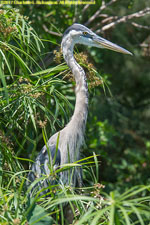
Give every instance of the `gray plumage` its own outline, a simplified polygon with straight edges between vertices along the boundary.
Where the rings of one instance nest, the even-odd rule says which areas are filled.
[[[48,148],[51,153],[51,164],[53,163],[54,170],[60,166],[61,167],[67,163],[71,163],[75,162],[80,159],[80,149],[84,142],[84,135],[88,112],[88,90],[85,73],[81,66],[77,63],[73,55],[73,51],[74,45],[78,43],[81,44],[92,46],[100,48],[106,48],[126,54],[131,54],[130,52],[98,36],[85,26],[78,24],[72,24],[64,33],[62,40],[61,46],[64,58],[67,64],[71,70],[76,82],[76,98],[75,109],[72,117],[70,121],[63,129],[52,136],[49,140],[47,144]],[[50,184],[51,185],[55,183],[49,175],[50,174],[49,163],[49,157],[47,148],[44,146],[35,161],[31,168],[31,171],[28,176],[28,180],[32,182],[37,178],[39,178],[46,174],[48,178],[41,182],[39,181],[36,186],[39,190],[43,187],[47,188]],[[82,184],[82,177],[80,169],[74,168],[76,169],[72,170],[73,174],[68,171],[61,172],[59,175],[59,181],[66,185],[71,184],[72,186],[76,186],[77,182],[80,187]],[[56,144],[59,137],[58,149],[56,153]],[[56,158],[55,162],[52,162],[54,158]]]

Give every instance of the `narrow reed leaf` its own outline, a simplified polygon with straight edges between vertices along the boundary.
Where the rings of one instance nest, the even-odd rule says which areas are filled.
[[[125,208],[120,205],[119,206],[119,207],[121,210],[125,219],[126,223],[126,225],[131,225],[129,215],[128,217],[128,213]]]
[[[0,78],[3,85],[4,90],[7,102],[8,104],[9,102],[9,97],[7,88],[5,76],[3,70],[3,63],[1,62],[3,62],[1,58],[0,59],[1,63],[0,61]]]

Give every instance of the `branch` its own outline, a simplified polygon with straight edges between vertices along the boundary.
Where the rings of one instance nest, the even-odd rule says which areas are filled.
[[[61,37],[63,35],[61,33],[55,32],[50,30],[44,25],[42,26],[45,31],[46,32],[53,35]]]
[[[85,24],[85,26],[87,26],[97,18],[101,12],[103,10],[109,6],[110,5],[117,1],[118,0],[112,0],[106,4],[105,4],[103,0],[102,2],[102,6],[98,9],[100,10],[97,10],[93,16],[89,18],[89,19]]]
[[[84,14],[87,9],[88,9],[90,5],[88,4],[86,5],[85,5],[82,11],[82,14]]]
[[[109,18],[107,14],[101,14],[100,13],[99,18],[101,17],[106,18],[104,19],[100,22],[98,22],[94,24],[93,23],[92,30],[94,31],[98,29],[100,26],[101,28],[101,24],[104,22],[102,21],[106,19],[107,21],[107,18]]]
[[[108,23],[106,22],[111,21],[115,19],[118,19],[118,16],[111,16],[109,17],[108,17],[102,20],[101,23],[101,24]]]
[[[140,47],[145,48],[149,48],[150,46],[150,44],[145,44],[143,43],[139,45]]]
[[[122,17],[111,23],[104,26],[100,29],[95,32],[99,33],[101,32],[109,29],[120,23],[122,23],[127,22],[127,21],[132,19],[135,18],[143,17],[144,16],[150,14],[150,8],[149,7],[145,8],[145,9],[135,13],[128,15]]]
[[[139,28],[144,29],[148,29],[149,31],[150,27],[150,26],[146,26],[138,24],[134,22],[131,23],[131,24],[136,27]]]

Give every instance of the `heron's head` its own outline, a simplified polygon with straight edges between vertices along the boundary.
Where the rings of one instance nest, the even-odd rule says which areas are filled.
[[[80,44],[91,46],[99,48],[104,48],[112,50],[118,52],[126,54],[128,54],[132,55],[132,53],[121,47],[99,36],[86,27],[80,24],[75,23],[66,30],[63,36],[63,38],[65,38],[69,37],[73,42],[73,44],[79,43]]]

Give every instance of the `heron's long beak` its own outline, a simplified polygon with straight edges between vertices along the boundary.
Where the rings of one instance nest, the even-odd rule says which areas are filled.
[[[110,49],[111,50],[125,54],[133,55],[132,53],[125,49],[105,39],[98,36],[97,36],[93,38],[93,40],[97,47],[102,48]]]

